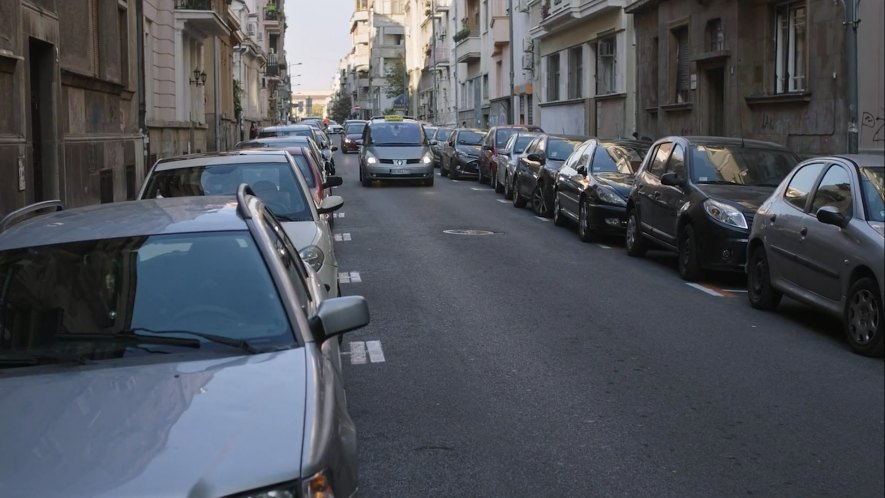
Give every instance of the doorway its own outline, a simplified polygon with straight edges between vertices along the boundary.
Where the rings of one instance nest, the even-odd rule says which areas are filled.
[[[705,83],[707,96],[706,108],[707,120],[707,134],[713,136],[724,136],[725,132],[725,70],[724,66],[710,68],[705,71],[706,79]]]
[[[55,138],[55,112],[52,88],[54,65],[54,47],[50,44],[30,37],[29,42],[29,53],[30,120],[33,193],[33,201],[37,202],[57,197],[56,167]]]

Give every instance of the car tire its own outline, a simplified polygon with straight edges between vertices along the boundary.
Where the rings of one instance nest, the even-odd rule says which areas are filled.
[[[543,190],[543,184],[537,184],[533,190],[531,196],[532,209],[537,216],[548,218],[550,217],[550,207],[547,205],[548,203]]]
[[[444,168],[443,166],[443,162],[441,159],[440,164],[440,175],[444,177],[447,177],[448,175],[448,168]]]
[[[698,241],[692,224],[686,224],[680,232],[679,242],[678,270],[681,277],[687,281],[696,281],[702,278],[703,272],[700,263],[700,257],[698,249]]]
[[[477,180],[479,184],[485,183],[484,182],[485,178],[483,174],[481,166],[477,166]]]
[[[565,227],[567,224],[565,217],[562,213],[558,194],[554,193],[554,200],[552,216],[554,225],[561,227]]]
[[[431,178],[424,180],[423,183],[424,186],[432,187],[434,184],[434,179],[432,176]]]
[[[516,179],[515,176],[512,185],[512,198],[513,206],[518,208],[522,208],[526,206],[527,201],[519,192],[517,186]]]
[[[776,308],[782,299],[782,293],[771,286],[769,265],[764,247],[760,243],[750,254],[748,259],[747,274],[747,283],[748,299],[752,307],[761,310],[772,310]]]
[[[494,187],[493,187],[496,193],[500,193],[504,192],[504,185],[506,185],[498,181],[498,176],[497,171],[495,175],[493,178],[494,183]],[[506,182],[506,177],[505,180]]]
[[[449,178],[453,180],[458,180],[461,178],[460,177],[456,169],[457,165],[455,167],[451,167],[451,162],[450,165],[451,168],[449,172]]]
[[[640,226],[640,219],[635,209],[628,211],[628,219],[625,237],[625,247],[628,255],[634,257],[641,257],[645,255],[648,249],[648,243],[642,236]]]
[[[359,178],[361,185],[365,187],[370,187],[371,185],[371,180],[365,176],[364,175],[361,168]]]
[[[513,200],[513,191],[512,184],[509,180],[509,176],[505,172],[505,177],[503,189],[503,193],[506,200]]]
[[[580,240],[584,242],[594,242],[597,238],[595,233],[590,226],[589,219],[589,205],[585,199],[581,199],[579,206],[579,210],[578,235]]]
[[[883,334],[883,310],[879,290],[875,280],[869,277],[863,277],[854,282],[849,289],[844,312],[844,324],[846,339],[854,352],[865,356],[882,356],[885,351],[885,334]]]

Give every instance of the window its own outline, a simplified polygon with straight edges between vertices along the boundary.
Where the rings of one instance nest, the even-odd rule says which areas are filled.
[[[547,56],[547,101],[554,101],[559,100],[559,52],[551,55]]]
[[[568,74],[568,98],[573,99],[582,97],[583,78],[583,47],[579,46],[569,49],[568,55],[569,59]]]
[[[805,90],[806,80],[806,66],[805,62],[806,54],[806,8],[803,1],[779,5],[776,10],[775,40],[776,50],[775,72],[776,82],[775,93],[799,92]]]
[[[843,168],[839,166],[831,166],[821,181],[814,196],[812,204],[811,214],[815,214],[820,208],[830,206],[836,208],[840,214],[847,217],[851,217],[853,213],[852,204],[851,181],[848,172]]]
[[[533,95],[529,93],[526,97],[526,106],[527,124],[533,124]]]
[[[823,163],[812,163],[801,168],[792,178],[785,191],[784,197],[787,202],[801,210],[805,209],[808,194],[811,190],[823,167]]]
[[[672,172],[676,174],[677,178],[682,179],[686,179],[685,170],[685,156],[684,149],[681,145],[677,144],[672,153],[668,162],[667,172]]]
[[[100,170],[99,176],[100,184],[100,203],[110,203],[114,202],[113,174],[113,170],[109,169]]]
[[[486,100],[489,96],[488,79],[488,74],[484,74],[482,77],[482,98]]]
[[[596,45],[596,95],[603,95],[615,93],[615,58],[616,38],[612,36],[598,41]]]
[[[291,284],[298,298],[298,302],[303,313],[307,314],[307,307],[312,299],[307,286],[307,271],[299,254],[285,235],[285,231],[277,219],[269,212],[265,210],[263,219],[265,223],[262,225],[275,249],[274,254],[278,257],[285,268]]]
[[[650,66],[650,79],[648,105],[650,107],[657,107],[658,103],[659,79],[658,73],[659,55],[659,38],[654,36],[651,42],[651,55],[653,63]]]
[[[674,52],[672,77],[675,89],[674,97],[676,103],[680,103],[687,102],[689,98],[690,80],[690,71],[688,55],[689,47],[687,27],[682,27],[672,31],[673,36]]]
[[[725,38],[721,19],[718,18],[708,21],[706,28],[706,33],[707,49],[712,52],[725,50]]]
[[[673,143],[663,143],[656,149],[654,157],[650,165],[647,170],[649,174],[659,177],[664,173],[667,160],[673,147]]]

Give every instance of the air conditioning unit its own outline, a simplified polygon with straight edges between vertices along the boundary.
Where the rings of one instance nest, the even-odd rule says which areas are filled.
[[[523,40],[524,48],[524,52],[532,52],[534,48],[534,40]]]
[[[256,27],[254,23],[249,23],[248,22],[246,31],[248,35],[253,36],[251,35],[255,35]]]
[[[534,61],[533,54],[524,54],[522,57],[522,68],[525,70],[533,70]]]

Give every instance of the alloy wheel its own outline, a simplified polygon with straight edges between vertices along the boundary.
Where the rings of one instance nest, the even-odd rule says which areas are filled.
[[[549,213],[549,209],[547,205],[546,200],[544,196],[543,191],[540,185],[535,187],[532,193],[531,201],[534,212],[539,216],[547,217]]]
[[[880,315],[877,302],[871,291],[867,289],[861,289],[852,296],[848,306],[848,332],[857,344],[864,345],[870,342],[876,335],[879,325]]]

